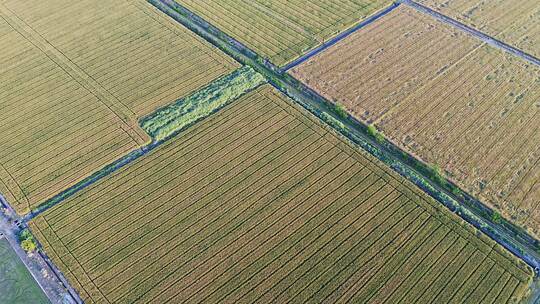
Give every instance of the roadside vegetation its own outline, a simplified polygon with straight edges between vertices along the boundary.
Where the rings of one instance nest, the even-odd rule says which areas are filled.
[[[202,17],[235,39],[245,44],[263,57],[280,67],[300,56],[308,50],[315,47],[340,32],[352,26],[366,17],[392,3],[392,0],[359,0],[355,1],[341,0],[320,0],[316,1],[302,0],[252,0],[248,1],[230,0],[211,0],[207,1],[193,0],[175,0],[180,4]]]
[[[276,66],[291,59],[381,7],[390,1],[295,0],[207,1],[177,0],[234,37],[235,41],[170,0],[106,1],[83,28],[56,35],[57,28],[80,22],[69,15],[94,5],[95,0],[66,3],[5,0],[0,6],[0,35],[20,35],[48,51],[47,58],[76,80],[70,84],[100,101],[132,146],[103,158],[106,164],[58,185],[63,190],[37,207],[23,221],[33,229],[20,231],[19,243],[26,252],[36,251],[38,242],[87,303],[117,303],[236,302],[261,303],[304,302],[436,303],[445,302],[498,303],[519,302],[526,296],[535,273],[529,265],[537,265],[536,256],[531,256],[530,237],[510,224],[498,211],[491,211],[446,178],[456,173],[439,161],[412,156],[423,143],[416,136],[391,133],[388,128],[413,130],[416,123],[422,126],[415,135],[426,138],[434,126],[459,114],[458,106],[432,117],[418,104],[425,96],[410,97],[423,81],[437,84],[451,72],[447,62],[459,61],[463,54],[483,54],[477,43],[407,9],[392,11],[376,23],[365,39],[358,39],[359,31],[292,70],[308,87]],[[0,191],[22,199],[26,209],[34,207],[32,185],[20,184],[9,173],[26,169],[15,164],[4,167],[0,153]],[[530,103],[528,91],[508,93],[516,109]],[[489,85],[514,86],[513,81],[501,82],[501,74],[478,75]],[[387,56],[404,56],[400,48],[413,42],[410,60],[393,60]],[[496,67],[488,50],[477,59],[488,69]],[[429,119],[412,124],[406,119],[393,116],[402,112]],[[499,123],[513,110],[493,107]],[[197,33],[199,37],[152,7],[151,3]],[[444,45],[438,58],[428,42]],[[415,79],[407,78],[407,69],[416,68]],[[52,170],[50,180],[61,178],[63,173]],[[443,84],[450,86],[462,80],[459,76]],[[111,147],[116,147],[116,134],[110,133]],[[472,101],[466,107],[473,115],[476,103]],[[251,45],[256,52],[246,49],[238,41]],[[82,154],[92,157],[92,145]],[[2,304],[2,281],[0,272],[0,300]],[[429,96],[435,101],[444,94]]]
[[[25,229],[20,232],[19,237],[20,247],[28,253],[33,252],[37,249],[37,245],[33,236],[29,230]]]
[[[426,165],[416,166],[419,171],[460,199],[472,197],[485,203],[505,218],[528,233],[539,236],[540,212],[533,212],[539,208],[540,155],[538,151],[540,121],[537,117],[540,110],[537,101],[540,95],[540,68],[488,45],[482,45],[481,41],[408,6],[402,5],[377,21],[356,32],[332,47],[291,70],[291,74],[299,79],[311,89],[329,100],[337,100],[359,120],[368,125],[368,134],[382,140],[375,130],[384,133],[384,137],[404,151],[408,151]],[[479,10],[471,14],[477,17],[492,13]],[[480,1],[478,7],[493,6]],[[443,3],[437,0],[424,0],[431,3]],[[501,1],[509,7],[511,1]],[[492,213],[486,212],[488,221]],[[512,14],[525,8],[517,8]],[[457,1],[463,5],[468,1]],[[540,8],[531,2],[530,6]],[[460,6],[454,2],[450,6]],[[493,7],[494,12],[501,9]]]

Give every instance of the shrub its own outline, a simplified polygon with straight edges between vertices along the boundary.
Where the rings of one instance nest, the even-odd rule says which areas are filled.
[[[349,115],[348,114],[346,110],[342,105],[335,103],[334,107],[335,109],[335,111],[341,118],[346,119],[347,119]]]
[[[438,183],[441,185],[445,185],[446,183],[446,179],[445,179],[439,166],[435,165],[432,165],[428,167],[431,177]]]
[[[37,246],[34,240],[32,239],[26,239],[21,242],[21,248],[27,252],[32,252],[36,250]]]
[[[502,222],[502,218],[500,214],[498,212],[494,211],[492,214],[491,218],[493,222],[497,224],[501,224]]]
[[[28,229],[23,229],[19,234],[19,239],[21,248],[27,252],[32,252],[36,250],[37,246],[33,236]]]
[[[28,229],[23,229],[19,234],[19,241],[21,242],[25,240],[32,239],[34,238]]]
[[[385,139],[381,132],[378,131],[374,125],[370,125],[367,127],[367,131],[369,135],[373,137],[376,141],[383,144]]]

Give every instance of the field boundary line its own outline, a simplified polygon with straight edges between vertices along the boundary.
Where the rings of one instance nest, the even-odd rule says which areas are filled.
[[[9,192],[8,195],[11,195],[15,201],[17,205],[21,205],[21,200],[25,200],[25,207],[30,208],[30,202],[23,189],[19,183],[5,167],[4,165],[0,163],[0,180],[5,186],[7,191]],[[12,205],[7,204],[11,209]],[[20,195],[20,197],[17,197],[16,193]],[[1,199],[1,193],[0,195],[0,201]]]
[[[66,279],[63,275],[42,250],[39,243],[34,234],[34,240],[38,246],[35,257],[31,258],[20,247],[17,239],[20,232],[28,227],[26,223],[22,223],[21,219],[13,208],[5,198],[0,193],[0,207],[7,209],[7,212],[0,212],[0,238],[4,237],[8,242],[12,248],[31,275],[33,279],[50,301],[53,301],[61,295],[66,304],[84,304],[78,293]],[[46,280],[42,277],[41,272],[36,271],[41,270],[51,270],[53,279],[57,282],[50,282],[50,278]],[[62,293],[64,289],[64,294],[58,294],[58,292]]]
[[[397,0],[397,2],[408,6],[422,13],[429,15],[442,22],[448,24],[477,38],[489,45],[516,56],[528,62],[537,66],[540,66],[540,59],[520,49],[502,41],[494,37],[473,28],[463,23],[443,14],[436,11],[424,5],[418,3],[412,0]]]
[[[340,33],[334,37],[318,46],[302,56],[287,64],[281,69],[281,72],[284,73],[297,66],[316,56],[320,53],[331,47],[361,29],[385,16],[391,12],[395,9],[400,6],[401,2],[397,1],[392,3],[391,5],[379,11],[365,19],[348,29]]]

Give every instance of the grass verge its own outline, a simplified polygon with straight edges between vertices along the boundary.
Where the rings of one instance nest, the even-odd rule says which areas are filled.
[[[162,141],[172,136],[178,131],[211,114],[218,110],[247,92],[257,87],[265,82],[265,78],[249,66],[245,66],[213,82],[201,90],[166,107],[160,109],[140,121],[141,127],[156,141]]]

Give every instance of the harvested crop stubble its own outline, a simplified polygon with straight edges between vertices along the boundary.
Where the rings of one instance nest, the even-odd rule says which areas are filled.
[[[233,70],[238,64],[184,28],[172,22],[144,1],[105,1],[87,0],[70,2],[53,0],[39,1],[20,1],[2,0],[0,6],[0,130],[2,135],[0,147],[0,191],[19,213],[25,213],[47,199],[120,157],[148,142],[150,137],[138,126],[138,118],[180,98]]]
[[[145,156],[34,219],[30,224],[48,253],[79,291],[87,303],[117,302],[126,303],[224,303],[265,303],[309,299],[315,302],[368,300],[372,302],[407,295],[407,300],[427,303],[443,293],[446,300],[454,297],[475,298],[497,285],[495,303],[503,303],[523,296],[532,276],[531,269],[474,229],[370,156],[355,149],[325,126],[269,86],[264,86],[242,97],[205,120],[194,125]],[[475,268],[487,262],[492,268]],[[501,279],[489,274],[502,274]]]
[[[540,233],[540,121],[540,69],[479,42],[405,6],[401,6],[389,15],[353,35],[327,51],[292,71],[295,76],[329,99],[343,105],[356,117],[368,123],[374,123],[388,138],[425,161],[442,167],[450,179],[516,223],[536,234]]]
[[[179,3],[228,34],[279,66],[285,64],[338,33],[350,27],[362,19],[372,14],[392,2],[385,0],[356,1],[346,0],[320,0],[316,1],[296,0],[270,0],[175,0]]]
[[[417,0],[418,2],[427,6],[441,13],[456,19],[478,30],[495,37],[540,59],[540,2],[535,0],[501,0],[497,1],[469,0]]]

